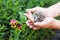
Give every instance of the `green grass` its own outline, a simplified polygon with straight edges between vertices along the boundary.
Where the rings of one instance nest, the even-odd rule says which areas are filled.
[[[30,8],[32,8],[38,6],[45,7],[49,7],[51,5],[56,3],[60,1],[60,0],[0,0],[0,40],[38,40],[36,39],[40,40],[44,40],[45,37],[49,38],[50,35],[54,33],[53,32],[51,29],[43,29],[37,30],[33,30],[28,27],[27,27],[26,23],[25,23],[27,19],[24,15],[25,11],[25,9]],[[10,23],[11,18],[12,19],[15,19],[16,20],[20,23],[22,24],[22,28],[20,30],[11,28]]]

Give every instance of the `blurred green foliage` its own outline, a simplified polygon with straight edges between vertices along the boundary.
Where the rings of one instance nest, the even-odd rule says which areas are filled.
[[[51,29],[43,29],[37,30],[33,30],[28,27],[27,27],[26,23],[25,23],[27,19],[24,15],[25,9],[30,8],[32,8],[37,6],[44,7],[49,7],[51,5],[56,3],[60,1],[60,0],[0,0],[0,40],[44,40],[44,38],[49,38],[49,36],[53,33]],[[10,27],[10,23],[9,25],[11,19],[15,19],[16,20],[20,23],[22,24],[22,29],[20,30],[14,29]]]

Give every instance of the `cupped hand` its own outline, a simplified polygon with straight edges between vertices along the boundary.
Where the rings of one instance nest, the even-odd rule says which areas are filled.
[[[28,12],[24,14],[29,20],[28,19],[26,23],[27,25],[28,26],[33,29],[36,30],[42,28],[53,28],[55,20],[53,17],[47,15],[47,12],[45,8],[37,7],[36,8],[28,9],[25,11]],[[40,10],[40,11],[45,13],[47,16],[44,20],[45,21],[39,22],[34,22],[34,19],[32,13],[38,10],[39,10]]]
[[[51,17],[47,17],[46,19],[45,17],[45,20],[41,22],[33,22],[30,20],[26,21],[27,26],[28,26],[33,29],[36,30],[42,28],[53,28],[55,20],[55,19]]]

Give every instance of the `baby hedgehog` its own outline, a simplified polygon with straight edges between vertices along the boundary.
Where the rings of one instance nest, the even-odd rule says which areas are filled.
[[[35,22],[40,22],[44,20],[45,17],[46,19],[46,17],[45,13],[44,13],[40,11],[37,11],[33,13],[34,21]]]

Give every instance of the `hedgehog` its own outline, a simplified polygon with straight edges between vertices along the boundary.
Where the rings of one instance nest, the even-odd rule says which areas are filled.
[[[40,11],[37,11],[33,13],[34,21],[35,22],[41,22],[46,18],[46,14]]]

